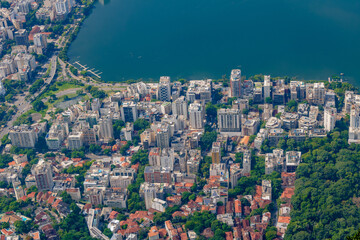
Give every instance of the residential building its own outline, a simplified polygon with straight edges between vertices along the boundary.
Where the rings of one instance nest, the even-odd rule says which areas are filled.
[[[100,128],[99,131],[100,139],[103,139],[107,141],[114,138],[113,130],[113,126],[111,117],[104,117],[100,119],[99,120],[99,124]]]
[[[267,200],[272,200],[272,191],[271,180],[262,180],[262,199]]]
[[[90,190],[89,188],[87,193],[89,197],[90,202],[92,205],[97,207],[98,206],[103,204],[104,198],[104,189],[98,188],[91,188]]]
[[[241,86],[242,86],[241,79],[241,70],[239,69],[234,69],[231,71],[230,82],[231,93],[230,95],[231,97],[235,97],[240,98],[241,96],[241,91],[242,93]]]
[[[316,128],[318,125],[318,121],[315,119],[308,117],[302,116],[299,120],[299,128],[301,128],[305,130],[310,130]]]
[[[327,107],[324,111],[324,127],[326,131],[332,131],[335,127],[336,120],[337,116],[337,112],[336,108]]]
[[[220,142],[213,142],[212,147],[211,153],[212,159],[212,163],[215,164],[213,163],[219,164],[221,161],[221,146]]]
[[[83,137],[81,132],[72,132],[68,137],[68,148],[72,150],[81,148],[83,145]]]
[[[16,45],[24,45],[28,46],[29,44],[28,33],[26,29],[19,29],[19,30],[15,32],[15,39]]]
[[[325,101],[325,86],[323,82],[319,82],[321,83],[306,84],[306,99],[311,103],[317,105],[323,105]]]
[[[235,188],[237,185],[239,179],[241,178],[242,174],[242,170],[239,163],[235,163],[230,166],[230,180],[231,188]]]
[[[146,209],[150,209],[152,206],[153,199],[157,198],[156,197],[156,188],[154,184],[146,184],[144,187],[144,197]]]
[[[171,99],[171,92],[170,81],[170,77],[166,76],[162,76],[161,78],[160,76],[160,81],[158,87],[158,99],[161,101],[165,101],[169,102]]]
[[[170,140],[171,134],[169,129],[169,125],[167,124],[161,124],[157,129],[156,133],[156,137],[157,147],[164,148],[169,148],[170,146]]]
[[[186,120],[188,115],[187,102],[184,96],[180,96],[180,97],[176,99],[176,100],[172,102],[172,113],[173,115],[184,116]]]
[[[137,107],[135,103],[133,102],[123,102],[120,109],[121,113],[121,117],[124,122],[134,122],[136,121],[138,117],[137,112]]]
[[[189,107],[189,111],[190,127],[193,129],[202,129],[204,126],[204,110],[202,105],[198,103],[191,103]]]
[[[146,166],[144,171],[145,181],[151,183],[166,183],[170,184],[172,182],[171,179],[171,174],[170,169],[157,166]]]
[[[249,150],[245,150],[243,153],[243,171],[242,169],[243,174],[250,174],[251,168],[251,151]]]
[[[246,119],[242,124],[242,134],[243,136],[247,136],[256,135],[259,128],[260,123],[259,119]]]
[[[299,151],[290,151],[286,152],[286,172],[290,173],[295,172],[301,161],[301,152]]]
[[[282,172],[284,169],[285,165],[284,160],[285,162],[284,153],[282,149],[275,149],[274,148],[273,153],[267,153],[265,156],[265,174],[270,174],[274,171]]]
[[[38,138],[38,135],[32,127],[27,125],[23,125],[19,126],[15,126],[11,128],[9,133],[9,137],[13,146],[24,148],[34,148]]]
[[[167,204],[166,201],[162,200],[158,198],[154,198],[152,202],[152,208],[160,212],[165,212],[166,208],[167,208]]]
[[[304,83],[305,82],[299,81],[290,81],[290,99],[292,100],[296,100],[296,101],[305,99],[306,95],[306,87]]]
[[[66,123],[54,123],[51,127],[48,133],[45,138],[48,148],[52,150],[58,150],[60,149],[65,138],[68,134],[69,133],[68,124]]]
[[[46,162],[42,159],[38,162],[38,164],[32,166],[31,171],[32,175],[34,175],[36,183],[37,188],[39,191],[48,190],[52,190],[53,184],[53,174],[50,163]]]
[[[174,155],[174,149],[172,148],[163,148],[161,151],[160,162],[160,166],[164,168],[168,168],[172,171],[174,168],[174,164],[175,160]]]
[[[197,101],[202,104],[205,104],[211,101],[212,79],[207,79],[209,80],[194,80],[190,81],[186,96],[187,101],[191,102],[192,103],[196,101]]]
[[[46,49],[47,45],[47,39],[46,35],[41,33],[37,33],[36,35],[35,33],[33,40],[34,38],[34,45],[39,48]]]
[[[282,125],[284,129],[288,130],[292,129],[297,128],[298,122],[299,117],[297,113],[293,113],[285,112],[280,116],[280,118],[282,121]]]
[[[218,112],[218,123],[219,131],[222,132],[241,132],[241,114],[239,110],[235,109],[219,109]]]
[[[270,97],[271,97],[271,80],[270,75],[264,75],[264,98],[265,100]]]

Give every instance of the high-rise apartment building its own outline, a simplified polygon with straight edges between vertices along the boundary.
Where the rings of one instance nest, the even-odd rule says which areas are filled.
[[[251,151],[249,150],[245,150],[243,154],[243,174],[250,174],[251,168]]]
[[[359,128],[360,126],[360,110],[359,106],[355,105],[353,105],[350,113],[350,127],[353,128]]]
[[[30,126],[24,125],[20,125],[22,126],[16,126],[11,129],[9,133],[9,137],[13,146],[24,148],[34,148],[37,140],[37,133]]]
[[[38,34],[35,34],[33,39],[34,43],[35,46],[41,48],[46,48],[47,46],[47,39],[46,35],[41,33],[36,33]]]
[[[152,183],[149,184],[145,183],[144,186],[144,197],[146,209],[150,209],[152,206],[153,199],[157,198],[156,197],[156,186]]]
[[[133,102],[123,102],[120,109],[121,113],[121,117],[124,122],[135,122],[137,119],[137,107],[135,103]]]
[[[34,165],[31,170],[32,175],[34,175],[36,183],[36,185],[38,189],[38,191],[49,190],[51,190],[53,186],[53,176],[51,167],[50,163],[45,162],[42,158],[38,163],[39,164]]]
[[[72,132],[68,137],[68,148],[72,150],[81,148],[83,145],[83,137],[81,132]]]
[[[187,102],[184,96],[182,96],[176,99],[176,100],[172,102],[172,111],[173,115],[184,116],[186,120],[187,119],[188,113]]]
[[[171,173],[170,169],[157,166],[146,166],[144,172],[145,182],[152,183],[166,183],[171,184],[172,180],[171,179]]]
[[[270,75],[265,75],[264,78],[264,88],[263,86],[264,94],[263,92],[264,96],[264,100],[265,99],[269,97],[271,97],[271,80]]]
[[[196,101],[200,103],[205,105],[207,103],[211,101],[212,82],[211,78],[207,80],[193,80],[189,82],[189,86],[186,95],[187,102],[188,101],[192,103]]]
[[[158,88],[158,99],[161,101],[170,101],[171,99],[171,92],[170,81],[170,77],[166,76],[162,76],[161,78],[160,76],[160,80]]]
[[[204,126],[204,110],[202,105],[198,103],[191,103],[189,107],[189,113],[190,125],[192,129],[202,129]]]
[[[350,121],[349,134],[349,138],[348,140],[349,144],[354,143],[358,144],[359,142],[360,144],[360,110],[358,105],[352,105],[352,106],[350,114]]]
[[[163,124],[157,129],[156,133],[156,137],[157,147],[164,148],[169,148],[170,146],[170,132],[169,127],[167,124]]]
[[[218,112],[218,123],[219,131],[222,132],[240,132],[241,130],[241,114],[239,110],[237,109],[219,109]]]
[[[101,139],[109,140],[114,138],[113,129],[112,119],[109,117],[105,117],[100,119],[99,120],[99,124],[100,128],[99,133]]]
[[[335,127],[336,120],[337,116],[337,112],[336,108],[332,108],[328,107],[329,108],[325,108],[324,113],[324,127],[326,131],[332,131]]]
[[[19,29],[19,30],[15,32],[15,39],[16,45],[24,45],[28,46],[29,44],[28,33],[26,29]]]
[[[233,69],[231,72],[230,80],[231,96],[232,97],[237,97],[237,98],[241,97],[241,84],[242,86],[241,79],[241,70],[239,69]]]
[[[221,143],[219,142],[213,142],[212,147],[211,153],[212,159],[212,163],[215,164],[219,164],[221,161]]]

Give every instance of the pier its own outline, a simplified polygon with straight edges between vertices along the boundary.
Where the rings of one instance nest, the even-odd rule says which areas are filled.
[[[79,61],[75,61],[77,62],[74,62],[74,64],[77,64],[81,69],[82,70],[86,71],[92,74],[98,78],[101,79],[101,76],[99,76],[103,73],[101,72],[100,72],[97,70],[93,68],[91,69],[85,65],[80,64]]]

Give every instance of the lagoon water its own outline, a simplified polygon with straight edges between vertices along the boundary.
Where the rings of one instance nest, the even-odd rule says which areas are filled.
[[[356,0],[109,0],[101,1],[96,3],[92,14],[85,20],[78,36],[69,49],[70,62],[78,61],[102,72],[102,79],[106,81],[118,81],[130,79],[149,78],[157,79],[164,74],[176,78],[200,79],[208,77],[213,78],[220,78],[225,74],[229,75],[231,68],[241,68],[244,75],[249,76],[260,73],[276,76],[296,76],[300,79],[325,79],[334,74],[344,73],[351,82],[360,82],[360,1]]]

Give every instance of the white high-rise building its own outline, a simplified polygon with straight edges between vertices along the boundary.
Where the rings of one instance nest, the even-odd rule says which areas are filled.
[[[9,133],[9,137],[13,146],[25,148],[34,148],[37,140],[37,133],[31,127],[24,125],[20,126],[16,126],[11,129]]]
[[[34,45],[37,47],[42,48],[46,48],[47,46],[47,39],[46,35],[41,33],[36,33],[38,34],[35,34],[33,39],[34,41]]]
[[[172,111],[173,115],[184,116],[186,120],[187,118],[188,113],[187,106],[187,102],[184,96],[181,96],[172,103]]]
[[[72,150],[74,149],[78,149],[82,147],[83,145],[83,137],[81,132],[76,132],[78,133],[73,133],[68,136],[68,148]]]
[[[105,117],[107,118],[102,118],[99,120],[99,124],[100,128],[99,133],[101,139],[109,139],[114,138],[113,129],[112,119],[109,117]]]
[[[360,142],[360,111],[359,106],[355,105],[353,105],[351,109],[350,116],[349,138],[348,141],[349,144],[354,143],[359,144]]]
[[[218,124],[220,132],[240,132],[241,130],[241,114],[239,110],[237,109],[219,109],[218,112]]]
[[[57,0],[55,4],[55,8],[57,16],[58,15],[64,15],[69,13],[68,5],[67,0]]]
[[[155,197],[156,199],[156,186],[152,183],[143,183],[145,184],[144,189],[144,196],[146,209],[148,209],[152,208],[152,202]]]
[[[198,103],[191,103],[189,107],[189,112],[190,124],[191,128],[196,129],[202,129],[204,126],[204,110],[202,105]]]
[[[241,70],[239,69],[233,69],[231,72],[230,82],[231,92],[231,97],[241,97]]]
[[[174,153],[174,149],[172,148],[163,148],[161,151],[160,163],[161,167],[168,168],[172,171],[174,167],[174,160],[175,162]]]
[[[162,148],[166,148],[170,147],[170,140],[171,134],[169,129],[169,125],[167,124],[162,124],[155,129],[156,133],[156,137],[157,147]]]
[[[55,2],[55,6],[56,14],[59,15],[65,15],[70,13],[74,5],[74,1],[72,0],[58,0]]]
[[[337,115],[337,111],[336,108],[325,108],[324,113],[324,127],[326,131],[332,131],[335,127],[336,119]]]
[[[0,95],[5,95],[6,94],[6,90],[4,86],[2,81],[0,79]]]
[[[267,97],[271,97],[271,82],[270,75],[265,75],[264,78],[264,99],[269,98]]]
[[[31,170],[32,175],[36,176],[35,177],[36,185],[39,191],[46,190],[52,190],[53,184],[53,173],[50,164],[41,159],[38,164],[34,165]]]
[[[161,101],[170,101],[171,99],[171,94],[170,81],[170,77],[166,76],[162,76],[161,78],[160,76],[160,80],[158,88],[158,99]]]
[[[350,127],[353,128],[359,128],[360,126],[360,110],[358,106],[354,105],[353,104],[350,114]]]

